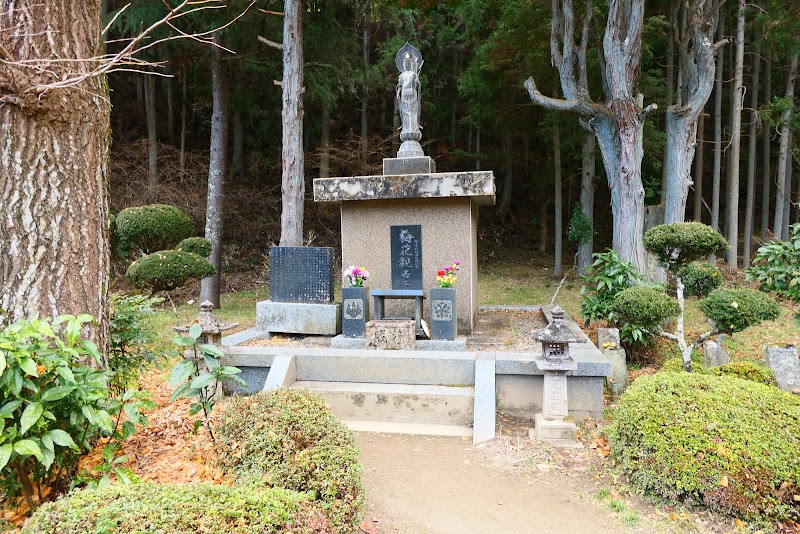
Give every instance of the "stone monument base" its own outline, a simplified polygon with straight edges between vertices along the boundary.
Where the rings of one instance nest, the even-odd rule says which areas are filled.
[[[540,441],[557,447],[568,448],[583,448],[583,445],[577,441],[577,429],[575,424],[567,421],[550,420],[546,419],[542,413],[535,414],[535,428],[529,431],[529,435],[530,439]]]
[[[314,334],[335,336],[341,332],[341,303],[326,304],[316,303],[303,303],[275,302],[269,300],[256,303],[256,326],[258,330],[273,333]]]
[[[395,158],[383,158],[383,175],[398,175],[425,174],[436,173],[436,168],[435,161],[429,156],[421,157]]]
[[[370,349],[393,350],[415,350],[416,340],[415,324],[413,320],[373,320],[366,323],[366,339],[365,348]]]

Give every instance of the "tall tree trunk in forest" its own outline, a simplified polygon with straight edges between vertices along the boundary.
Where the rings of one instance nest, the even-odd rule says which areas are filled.
[[[183,177],[185,173],[185,148],[187,125],[187,74],[185,64],[181,70],[182,86],[181,113],[181,126],[180,139],[179,162],[179,171],[180,177]]]
[[[481,129],[479,125],[476,130],[476,157],[475,170],[481,170]]]
[[[320,149],[321,153],[320,158],[320,177],[325,178],[330,176],[330,104],[324,102],[322,113],[320,129]]]
[[[712,183],[711,227],[715,230],[719,230],[720,191],[722,152],[722,102],[723,80],[724,56],[723,50],[717,54],[716,75],[714,90],[715,99],[714,114],[714,155]],[[725,18],[720,17],[718,27],[718,40],[724,39],[725,33]],[[716,259],[715,255],[710,255],[708,260],[713,263]]]
[[[757,163],[757,135],[758,113],[758,103],[761,59],[759,52],[761,48],[757,47],[752,70],[752,81],[750,87],[751,95],[750,108],[751,120],[749,128],[749,140],[746,201],[743,249],[743,268],[750,267],[755,201],[755,179]]]
[[[786,175],[784,187],[785,195],[783,202],[783,224],[780,236],[777,237],[786,242],[789,238],[789,227],[791,223],[791,217],[790,219],[792,204],[793,158],[791,150],[793,134],[790,129],[788,133],[788,139],[789,151],[786,157]]]
[[[743,77],[745,18],[745,0],[738,0],[737,21],[737,29],[732,96],[731,123],[731,139],[727,181],[726,188],[727,192],[726,213],[726,234],[729,246],[727,253],[727,264],[732,267],[736,267],[738,262],[739,218],[740,174],[741,136],[741,119],[743,104]]]
[[[220,281],[222,249],[224,201],[224,184],[227,172],[228,116],[228,99],[229,88],[222,58],[221,37],[218,31],[213,33],[213,44],[211,55],[212,95],[213,106],[211,124],[210,154],[205,231],[205,237],[211,244],[212,248],[209,261],[217,271],[214,275],[201,279],[201,301],[210,301],[216,309],[220,307]]]
[[[634,264],[640,273],[645,274],[647,270],[643,240],[644,208],[644,190],[641,174],[641,165],[643,154],[643,128],[646,115],[657,107],[653,104],[643,108],[643,96],[634,94],[633,86],[641,55],[641,35],[644,16],[644,0],[610,0],[601,60],[604,73],[603,80],[605,104],[593,102],[589,95],[586,79],[586,53],[593,1],[587,0],[580,46],[575,46],[573,3],[552,0],[551,57],[559,72],[564,99],[546,97],[539,92],[532,77],[524,83],[533,103],[553,110],[570,111],[578,114],[584,127],[595,133],[611,191],[613,226],[613,247],[623,259]]]
[[[102,52],[100,1],[75,2],[71,0],[24,0],[12,3],[5,0],[0,9],[0,48],[6,54],[0,68],[0,186],[0,303],[0,322],[5,324],[35,316],[88,313],[97,318],[97,326],[88,326],[88,333],[105,355],[108,351],[108,291],[110,262],[107,169],[110,139],[110,106],[106,80],[102,77],[90,77],[71,87],[42,91],[40,86],[76,73],[88,73],[95,67],[91,60]]]
[[[772,179],[770,165],[771,167],[771,127],[765,123],[763,129],[764,136],[763,141],[762,156],[763,160],[762,167],[762,190],[761,223],[760,236],[762,242],[766,242],[769,226],[770,196],[770,183]],[[768,52],[766,63],[766,78],[764,102],[769,103],[771,99],[772,61],[772,55]]]
[[[167,76],[162,77],[162,87],[166,103],[167,113],[167,138],[170,143],[174,143],[174,111],[173,82],[172,55],[169,47],[164,46],[164,63],[165,61],[164,71]]]
[[[145,98],[146,118],[148,138],[148,186],[153,192],[157,185],[157,157],[158,153],[157,140],[157,120],[155,90],[155,75],[147,75],[145,78]]]
[[[361,163],[366,165],[368,154],[368,81],[367,77],[369,65],[370,17],[370,2],[368,1],[365,6],[363,17],[364,17],[362,31],[362,65],[363,71],[361,113],[361,130],[360,134],[361,140]]]
[[[242,106],[238,103],[242,100],[239,98],[242,93],[242,78],[241,65],[237,65],[235,69],[234,80],[234,91],[237,96],[237,104],[233,110],[232,125],[232,158],[234,175],[238,177],[243,177],[245,172],[244,157],[244,128],[242,114]]]
[[[691,171],[697,140],[697,121],[712,91],[715,73],[713,36],[717,23],[717,11],[711,1],[699,1],[692,4],[693,10],[686,36],[679,44],[679,68],[682,80],[678,102],[667,109],[666,120],[667,137],[665,167],[666,187],[664,223],[675,223],[684,221],[689,188],[691,184]]]
[[[784,221],[784,200],[786,196],[785,188],[788,158],[792,157],[789,151],[790,129],[790,121],[793,111],[793,105],[788,105],[781,117],[780,140],[780,145],[778,157],[778,163],[775,211],[773,225],[773,234],[780,240],[783,233]],[[787,74],[786,97],[789,102],[793,101],[798,64],[798,54],[793,54]]]
[[[667,108],[673,104],[673,94],[675,87],[675,60],[675,39],[679,10],[674,8],[674,0],[669,0],[669,5],[668,9],[670,14],[669,23],[666,37],[667,41],[666,87],[665,96],[665,104]],[[668,181],[667,174],[667,168],[665,164],[662,171],[661,203],[665,201],[667,194],[667,185]],[[668,144],[665,143],[662,161],[666,161],[668,156]],[[680,31],[677,35],[680,36]]]
[[[281,246],[302,246],[303,242],[304,184],[303,119],[303,90],[302,9],[302,0],[284,0],[283,63],[282,97],[283,101],[282,118],[283,127],[282,146],[282,187]]]
[[[586,240],[580,243],[578,251],[577,262],[578,273],[582,275],[587,272],[592,263],[593,247],[593,236],[594,232],[593,225],[594,183],[596,168],[595,146],[596,144],[594,135],[590,133],[586,133],[582,149],[582,171],[580,201],[580,208],[584,216],[592,225],[592,231]]]
[[[511,199],[513,179],[513,143],[510,135],[507,129],[503,139],[504,175],[503,188],[499,205],[498,210],[501,221],[505,222],[509,212]]]
[[[549,195],[543,201],[539,203],[540,236],[538,251],[544,253],[547,249],[548,223],[548,215]]]
[[[554,185],[554,259],[554,276],[561,276],[563,270],[562,266],[563,242],[563,214],[562,191],[562,176],[560,132],[558,126],[555,126],[553,136]]]
[[[694,214],[693,218],[695,221],[702,222],[703,192],[704,173],[705,133],[705,116],[702,109],[698,119],[697,134],[697,138],[695,156],[694,189],[695,193],[694,200]]]

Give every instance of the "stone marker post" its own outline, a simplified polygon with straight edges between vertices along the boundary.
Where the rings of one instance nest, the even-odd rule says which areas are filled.
[[[766,362],[769,368],[775,373],[778,386],[782,389],[789,392],[800,391],[800,363],[797,346],[791,345],[783,346],[768,346],[766,350]]]

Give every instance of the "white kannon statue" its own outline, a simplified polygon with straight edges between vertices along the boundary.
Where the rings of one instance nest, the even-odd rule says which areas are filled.
[[[424,62],[420,53],[417,49],[407,42],[396,55],[396,65],[400,73],[396,89],[396,96],[402,124],[400,138],[402,142],[397,155],[398,158],[417,157],[423,157],[424,153],[419,142],[422,136],[420,123],[421,101],[419,72]]]

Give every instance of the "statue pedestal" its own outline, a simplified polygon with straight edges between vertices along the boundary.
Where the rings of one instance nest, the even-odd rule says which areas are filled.
[[[530,432],[531,439],[535,439],[558,447],[575,448],[583,448],[577,440],[577,429],[575,424],[564,420],[568,415],[567,372],[577,370],[577,363],[571,358],[562,361],[541,359],[537,359],[537,366],[544,372],[543,401],[543,412],[535,415],[535,431]]]
[[[397,154],[398,159],[409,158],[413,158],[424,157],[424,152],[419,142],[415,140],[406,140],[402,142]]]
[[[429,174],[437,172],[434,160],[431,157],[425,156],[423,157],[389,158],[383,158],[383,175],[394,175],[399,176],[413,174]]]

